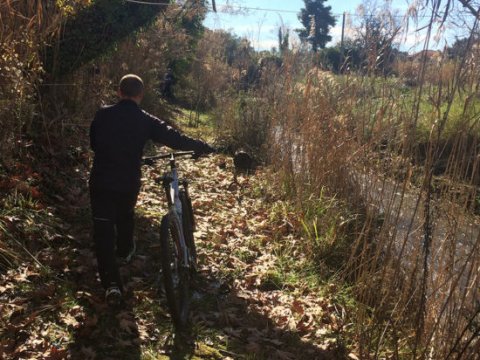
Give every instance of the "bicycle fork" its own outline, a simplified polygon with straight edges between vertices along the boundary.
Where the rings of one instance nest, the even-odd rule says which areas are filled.
[[[176,214],[179,221],[179,229],[180,238],[179,240],[180,244],[176,251],[182,251],[181,258],[181,262],[180,266],[183,268],[190,269],[190,256],[188,248],[185,241],[183,225],[183,216],[182,205],[180,199],[178,195],[179,191],[179,185],[180,181],[178,179],[175,167],[172,170],[172,175],[166,175],[161,178],[168,204],[169,211],[175,211]],[[182,185],[184,186],[187,195],[188,197],[188,185],[186,181],[182,181]]]

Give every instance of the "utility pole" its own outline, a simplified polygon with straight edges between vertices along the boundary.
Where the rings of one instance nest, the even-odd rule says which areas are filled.
[[[343,12],[342,23],[341,40],[341,44],[340,46],[342,50],[343,48],[344,42],[344,38],[345,22],[346,14],[347,13]]]
[[[343,73],[344,68],[345,64],[344,44],[344,38],[345,22],[346,14],[347,13],[343,12],[342,23],[341,39],[340,48],[340,56],[341,62],[339,71],[341,72],[339,73]]]

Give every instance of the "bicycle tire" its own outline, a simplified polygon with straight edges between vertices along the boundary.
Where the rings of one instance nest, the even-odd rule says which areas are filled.
[[[161,261],[163,273],[163,279],[165,287],[165,292],[170,313],[174,324],[177,329],[183,329],[188,325],[190,298],[190,273],[188,269],[182,266],[182,246],[180,243],[180,221],[175,214],[167,214],[162,218],[160,231],[161,253]]]
[[[192,271],[196,273],[197,265],[197,254],[194,236],[193,233],[195,230],[195,222],[191,200],[187,194],[184,190],[179,190],[179,197],[182,207],[182,222],[185,242],[189,250],[190,258],[190,263]]]

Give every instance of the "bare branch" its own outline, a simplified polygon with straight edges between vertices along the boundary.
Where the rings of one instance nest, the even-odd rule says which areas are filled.
[[[459,0],[459,1],[462,5],[463,6],[468,9],[471,13],[473,15],[478,19],[480,19],[480,9],[478,9],[476,10],[472,5],[469,0]],[[450,2],[451,1],[447,2],[450,3]]]

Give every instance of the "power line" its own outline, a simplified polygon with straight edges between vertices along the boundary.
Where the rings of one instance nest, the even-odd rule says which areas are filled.
[[[292,10],[272,8],[245,7],[240,5],[217,4],[217,8],[222,7],[224,8],[218,12],[226,12],[230,9],[245,10],[259,11],[270,12],[276,12],[291,13],[298,14],[301,10],[296,11]],[[365,15],[358,14],[354,14],[346,12],[350,17],[372,17],[379,16],[376,14],[363,14]],[[335,17],[343,17],[344,13],[332,13],[331,15]],[[390,17],[400,18],[404,18],[404,15],[393,15]],[[421,16],[416,16],[419,18],[430,18],[430,15],[423,15]]]
[[[223,13],[228,13],[229,9],[243,10],[254,11],[271,12],[280,13],[287,13],[298,14],[300,11],[272,8],[247,7],[239,5],[221,4],[217,4],[218,12]],[[144,5],[161,6],[168,6],[173,4],[167,3],[161,3],[145,1],[137,0],[124,0],[124,1],[132,3]],[[357,14],[347,13],[349,17],[361,17],[361,18],[378,16],[378,14]],[[336,17],[343,17],[344,13],[332,13],[331,16]],[[392,15],[389,17],[398,18],[405,18],[405,15]],[[415,16],[418,18],[431,18],[431,15],[422,15],[420,16]],[[209,9],[208,11],[210,12],[214,11]]]
[[[224,4],[220,4],[216,5],[224,8],[218,12],[227,12],[225,11],[229,9],[248,10],[260,11],[271,12],[278,12],[289,13],[293,13],[297,14],[299,12],[298,11],[283,9],[260,8],[231,5],[225,4]]]

